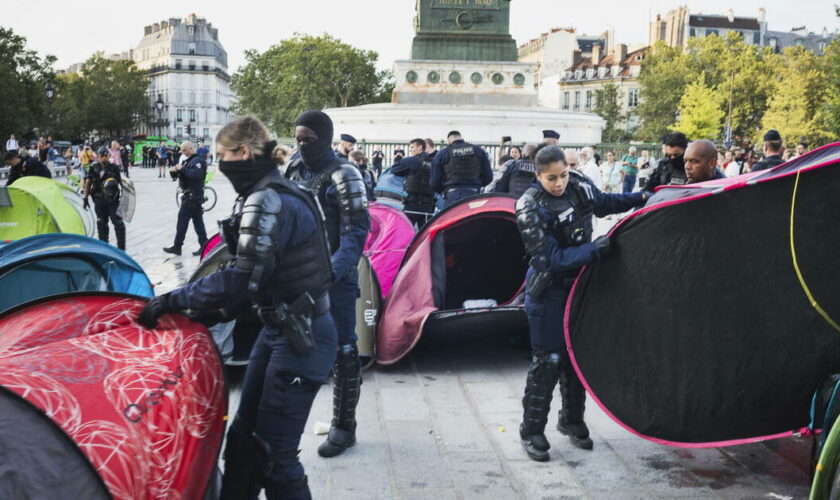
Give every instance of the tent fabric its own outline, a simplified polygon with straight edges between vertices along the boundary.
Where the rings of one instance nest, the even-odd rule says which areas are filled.
[[[0,245],[0,312],[28,301],[48,296],[80,291],[113,291],[151,298],[154,294],[151,282],[140,266],[124,252],[104,242],[83,236],[57,233],[38,235]]]
[[[83,235],[88,234],[83,218],[74,206],[66,200],[67,196],[78,196],[66,185],[50,179],[36,176],[27,176],[19,179],[11,186],[5,188],[13,205],[0,207],[0,240],[14,240],[37,234],[60,232]]]
[[[78,294],[27,304],[0,316],[0,387],[23,398],[50,418],[80,449],[115,499],[202,498],[216,465],[223,436],[226,407],[224,380],[220,359],[206,329],[180,315],[163,315],[156,330],[149,330],[134,322],[145,301],[117,294]],[[60,460],[70,454],[65,447],[46,470],[66,466]],[[25,491],[37,491],[40,483],[24,485]],[[44,442],[56,441],[55,436],[47,434]]]
[[[376,348],[377,363],[394,364],[406,355],[419,340],[425,324],[429,316],[440,311],[465,312],[463,301],[470,299],[493,299],[499,307],[510,305],[522,291],[527,267],[527,257],[515,224],[515,197],[501,194],[488,194],[465,199],[440,212],[417,234],[409,247],[385,304],[377,331]],[[522,314],[519,306],[515,314]]]
[[[204,260],[210,253],[216,247],[222,242],[222,238],[220,233],[216,233],[216,234],[210,237],[207,242],[201,250],[200,260]]]
[[[403,187],[404,183],[404,177],[397,176],[392,173],[390,168],[381,174],[377,180],[377,184],[374,190],[374,194],[378,203],[383,204],[402,210],[403,208],[403,201],[405,194]]]
[[[660,189],[647,206],[621,221],[611,232],[615,251],[597,263],[582,269],[566,305],[565,328],[572,361],[593,400],[620,424],[635,434],[659,443],[682,447],[706,447],[739,444],[790,435],[808,425],[811,396],[826,374],[840,372],[840,280],[840,226],[833,222],[840,218],[840,143],[833,144],[767,171],[685,187]]]
[[[369,205],[369,210],[371,221],[371,229],[365,245],[364,254],[370,261],[380,285],[382,296],[386,298],[397,274],[405,252],[416,234],[411,222],[400,209],[374,202]]]

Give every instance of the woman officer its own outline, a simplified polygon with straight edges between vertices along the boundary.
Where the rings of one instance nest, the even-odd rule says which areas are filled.
[[[152,299],[140,314],[139,322],[153,328],[161,314],[175,310],[191,310],[200,321],[210,324],[235,317],[250,305],[256,309],[264,325],[256,341],[245,376],[239,408],[228,433],[224,456],[226,461],[222,491],[222,499],[255,499],[263,487],[269,500],[303,500],[311,498],[304,470],[297,457],[300,438],[319,386],[325,383],[336,356],[337,334],[331,317],[327,291],[332,281],[330,253],[320,212],[314,197],[283,177],[277,167],[285,162],[285,151],[272,141],[264,125],[255,117],[244,117],[227,124],[216,137],[220,171],[228,177],[239,195],[233,217],[222,223],[226,243],[236,254],[234,265],[162,296]]]
[[[517,202],[517,222],[524,243],[532,261],[527,272],[525,305],[528,318],[533,355],[523,399],[524,417],[519,431],[523,447],[530,458],[537,461],[548,461],[550,446],[544,434],[554,388],[559,382],[562,403],[557,430],[569,437],[573,445],[583,449],[592,449],[589,432],[583,420],[585,392],[569,360],[563,333],[563,315],[569,290],[580,268],[597,260],[608,251],[610,242],[608,236],[601,236],[592,242],[592,214],[600,217],[626,211],[643,203],[647,196],[641,193],[623,194],[603,194],[584,176],[569,168],[562,151],[552,145],[539,150],[536,156],[536,180]]]

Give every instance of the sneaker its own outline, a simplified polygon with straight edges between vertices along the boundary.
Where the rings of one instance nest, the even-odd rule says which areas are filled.
[[[180,246],[172,245],[174,246],[163,248],[164,252],[180,256],[181,254],[181,248]]]

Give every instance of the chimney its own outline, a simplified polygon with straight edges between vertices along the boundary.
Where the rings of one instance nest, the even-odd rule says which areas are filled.
[[[573,50],[572,61],[572,66],[574,66],[578,64],[582,59],[581,51],[579,49],[575,49]]]
[[[623,43],[616,45],[614,52],[615,64],[618,64],[624,60],[627,56],[627,45]]]
[[[599,43],[595,43],[593,46],[592,53],[592,58],[591,56],[593,66],[597,66],[601,59],[601,47]]]
[[[763,7],[758,9],[758,14],[757,19],[759,23],[764,23],[765,21],[766,15],[766,11]]]
[[[735,18],[734,11],[731,7],[724,12],[724,14],[730,23],[733,23]]]

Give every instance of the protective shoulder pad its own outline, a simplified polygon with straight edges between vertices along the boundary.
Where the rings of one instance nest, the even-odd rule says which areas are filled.
[[[350,230],[352,224],[359,223],[369,227],[369,219],[366,189],[363,179],[358,169],[349,164],[342,164],[331,173],[331,181],[336,188],[340,207],[340,222],[342,231]]]
[[[527,252],[536,260],[545,260],[543,249],[545,244],[545,234],[539,212],[539,204],[536,196],[538,192],[537,188],[531,187],[518,200],[516,206],[516,221],[522,240]]]
[[[569,188],[576,190],[582,194],[581,199],[586,202],[594,202],[598,189],[593,180],[584,174],[574,169],[570,169],[570,175]]]
[[[249,290],[255,291],[261,281],[264,269],[273,257],[276,245],[274,239],[278,224],[278,216],[282,209],[282,199],[280,194],[272,188],[267,188],[256,191],[248,196],[245,201],[243,207],[236,253],[236,268],[242,271],[250,273]]]

